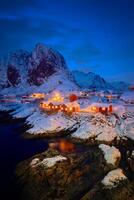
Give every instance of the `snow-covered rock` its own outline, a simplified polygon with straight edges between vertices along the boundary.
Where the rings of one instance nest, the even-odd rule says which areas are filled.
[[[35,158],[31,161],[30,165],[31,167],[35,167],[37,164],[38,162],[39,164],[40,160],[39,158]]]
[[[104,157],[106,161],[106,163],[111,165],[111,166],[115,168],[116,167],[117,167],[121,158],[121,154],[119,150],[113,146],[110,147],[110,146],[104,144],[100,144],[99,147],[102,151],[104,155]]]
[[[127,124],[124,131],[124,136],[126,136],[126,137],[131,139],[134,140],[134,120],[133,118],[133,122],[127,123]]]
[[[122,169],[118,168],[118,169],[113,170],[108,173],[101,182],[102,182],[103,185],[107,188],[112,188],[118,186],[118,184],[122,181],[127,180],[127,178],[123,173]]]
[[[85,139],[89,139],[93,138],[96,142],[97,141],[101,143],[103,142],[110,143],[117,137],[117,134],[115,128],[115,120],[113,120],[114,115],[110,118],[109,118],[104,115],[100,113],[96,113],[98,114],[92,114],[89,119],[86,120],[81,120],[80,118],[81,122],[80,126],[72,135],[72,137],[87,140]],[[86,115],[85,118],[86,119]]]
[[[61,162],[67,160],[67,158],[61,155],[58,155],[53,157],[47,158],[46,158],[41,161],[37,158],[35,158],[31,161],[30,165],[31,167],[35,167],[39,165],[43,165],[45,167],[50,168],[54,166],[57,162]]]
[[[11,113],[14,119],[15,118],[24,118],[29,116],[34,113],[37,109],[34,105],[28,105],[30,104],[26,105],[28,104],[25,104],[21,105]]]
[[[99,132],[101,133],[97,135],[96,140],[97,141],[102,143],[103,142],[110,144],[117,136],[117,133],[115,129],[107,126],[106,127],[102,127],[104,128],[100,130],[103,132]]]
[[[46,135],[51,136],[51,134],[55,135],[56,137],[56,134],[62,131],[66,131],[70,130],[70,131],[75,128],[76,121],[74,119],[66,117],[63,113],[59,113],[50,115],[45,114],[45,113],[43,114],[39,112],[34,112],[32,115],[27,118],[26,122],[32,126],[32,128],[27,131],[30,134],[34,134],[34,135],[38,134],[42,134]]]

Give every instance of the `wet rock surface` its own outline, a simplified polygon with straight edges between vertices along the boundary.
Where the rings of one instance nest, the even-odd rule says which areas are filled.
[[[84,152],[78,153],[62,154],[66,159],[60,161],[55,163],[52,167],[47,167],[42,164],[35,164],[35,165],[31,167],[30,163],[36,160],[39,163],[39,159],[41,161],[45,158],[54,158],[60,154],[60,152],[55,150],[51,149],[45,152],[19,164],[17,168],[17,175],[19,183],[21,186],[23,199],[36,199],[34,200],[43,199],[80,199],[95,183],[101,179],[108,170],[108,168],[104,168],[104,164],[105,162],[103,156],[98,148],[94,147]]]
[[[23,162],[18,165],[16,173],[18,178],[18,182],[21,188],[21,195],[22,199],[31,199],[35,200],[44,199],[61,199],[65,200],[74,199],[88,200],[89,199],[94,200],[99,200],[103,199],[110,200],[120,200],[133,199],[134,189],[134,182],[127,177],[127,171],[123,165],[117,162],[115,168],[119,166],[123,166],[124,168],[122,171],[126,180],[119,177],[119,181],[114,183],[116,187],[106,188],[102,183],[102,181],[108,173],[111,174],[111,165],[107,163],[101,150],[96,146],[86,147],[84,151],[80,152],[74,152],[68,153],[59,151],[51,148],[47,151],[33,157]],[[60,155],[67,159],[60,160],[50,167],[43,164],[43,160],[50,158],[54,158]],[[34,164],[31,167],[31,161]]]
[[[100,184],[99,184],[91,189],[91,190],[82,197],[81,200],[134,200],[134,184],[133,182],[125,181],[124,182],[120,182],[120,184],[116,187],[111,189],[107,189],[105,188]]]

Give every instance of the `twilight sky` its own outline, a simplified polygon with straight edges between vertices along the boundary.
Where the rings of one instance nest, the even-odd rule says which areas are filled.
[[[102,75],[105,79],[113,81],[114,80],[121,80],[134,82],[134,0],[28,0],[0,0],[0,56],[6,55],[9,52],[22,48],[30,50],[34,47],[36,43],[43,43],[60,51],[65,58],[70,69],[75,70],[91,71]]]

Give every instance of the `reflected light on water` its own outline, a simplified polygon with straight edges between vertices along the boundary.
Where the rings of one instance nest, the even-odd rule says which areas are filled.
[[[65,152],[73,152],[75,149],[75,145],[72,143],[68,141],[64,140],[60,140],[58,141],[49,143],[49,147],[55,149],[56,149],[64,153]]]

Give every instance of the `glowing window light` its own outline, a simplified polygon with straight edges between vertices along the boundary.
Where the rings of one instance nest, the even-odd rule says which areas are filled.
[[[58,108],[58,106],[55,106],[55,108]]]
[[[92,110],[95,111],[98,109],[94,106],[92,106]]]
[[[53,101],[63,101],[64,98],[62,97],[60,93],[54,93],[54,96],[50,99]]]
[[[72,107],[70,107],[69,110],[72,111]]]
[[[105,111],[107,109],[104,107],[102,107],[102,110]]]
[[[111,99],[112,97],[112,95],[108,95],[108,98]]]

